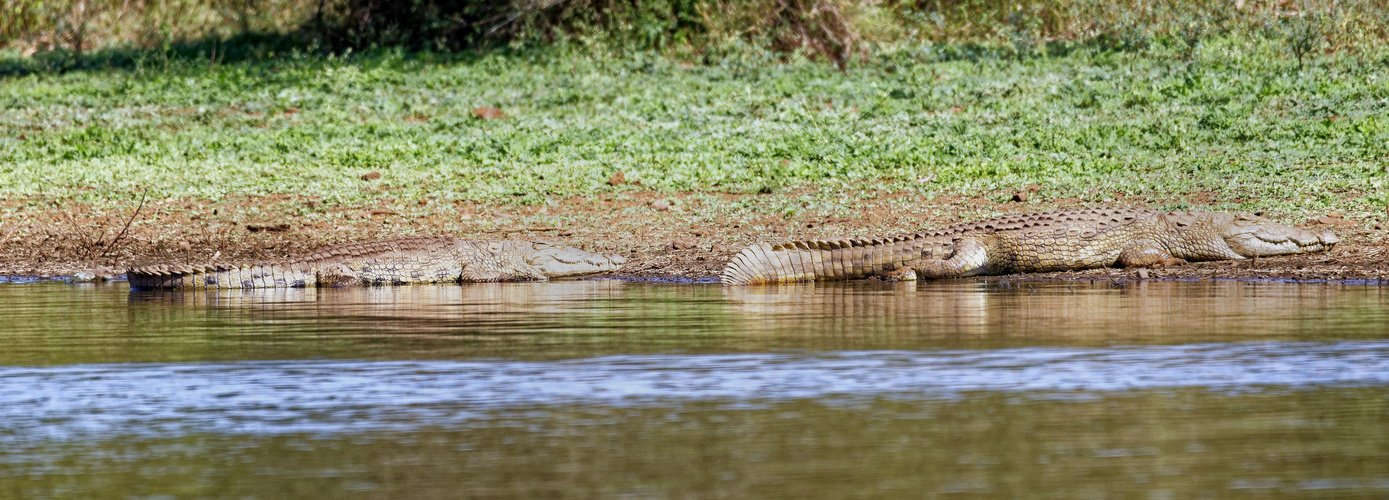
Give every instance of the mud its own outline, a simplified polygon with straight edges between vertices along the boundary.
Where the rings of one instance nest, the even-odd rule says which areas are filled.
[[[16,209],[0,222],[0,275],[15,277],[66,277],[80,273],[120,275],[128,266],[152,263],[245,263],[277,260],[337,243],[415,235],[445,235],[473,239],[522,239],[541,240],[627,256],[630,262],[620,271],[598,277],[677,282],[709,280],[735,252],[753,243],[829,237],[887,235],[947,225],[994,214],[1038,211],[1077,205],[1064,200],[1054,203],[998,203],[983,199],[944,198],[910,203],[890,195],[864,202],[854,218],[830,211],[776,209],[773,197],[753,195],[665,195],[653,193],[631,193],[555,200],[542,206],[385,200],[380,206],[330,206],[319,200],[278,196],[221,200],[152,200],[136,215],[133,207],[108,208],[86,205],[34,207],[19,201],[3,201]],[[1032,280],[1234,279],[1315,282],[1383,283],[1389,280],[1389,245],[1382,221],[1343,219],[1337,214],[1319,215],[1303,222],[1268,214],[1278,220],[1334,230],[1344,242],[1328,253],[1208,263],[1145,270],[1105,269],[1010,276],[1004,279]]]

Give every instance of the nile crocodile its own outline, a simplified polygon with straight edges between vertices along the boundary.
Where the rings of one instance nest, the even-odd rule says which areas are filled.
[[[1332,232],[1305,230],[1273,222],[1255,215],[1184,211],[1166,212],[1135,208],[1103,207],[1004,216],[940,229],[884,238],[819,240],[757,245],[740,252],[726,266],[720,281],[733,285],[858,278],[881,276],[893,279],[943,278],[1084,269],[1113,266],[1144,267],[1184,264],[1188,261],[1221,260],[1325,251],[1339,241]]]
[[[593,253],[574,248],[539,242],[494,240],[470,241],[444,237],[414,237],[409,238],[351,243],[330,247],[309,255],[277,262],[238,266],[216,265],[150,265],[128,269],[127,276],[132,288],[249,288],[382,285],[454,282],[543,281],[549,278],[616,270],[626,261],[622,256]]]

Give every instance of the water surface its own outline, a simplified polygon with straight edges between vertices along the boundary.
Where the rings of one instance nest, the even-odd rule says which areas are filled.
[[[1007,282],[861,283],[750,288],[599,281],[325,290],[130,292],[122,285],[0,284],[0,301],[7,304],[0,339],[0,497],[42,498],[175,496],[388,498],[533,497],[971,497],[1196,498],[1345,497],[1382,498],[1389,493],[1389,303],[1381,287],[1234,282],[1021,284]]]

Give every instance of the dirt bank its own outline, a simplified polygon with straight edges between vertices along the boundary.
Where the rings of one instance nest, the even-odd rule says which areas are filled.
[[[987,199],[946,198],[916,202],[891,195],[863,202],[858,217],[838,216],[803,207],[799,210],[769,209],[766,195],[658,195],[650,193],[553,200],[545,206],[389,200],[378,207],[335,207],[316,200],[278,196],[221,200],[148,200],[140,210],[81,205],[20,208],[0,224],[0,276],[65,276],[101,268],[119,275],[127,266],[150,263],[238,263],[274,260],[336,243],[412,235],[446,235],[482,239],[536,239],[629,256],[629,263],[618,275],[634,277],[695,278],[716,276],[732,253],[754,242],[826,237],[885,235],[951,224],[986,214],[1028,212],[1077,205],[1064,199],[1045,204],[992,202]],[[1336,214],[1321,215],[1305,222],[1271,215],[1281,220],[1334,230],[1344,241],[1329,253],[1231,262],[1203,263],[1145,271],[1149,279],[1242,279],[1368,281],[1389,280],[1389,246],[1382,221],[1343,219]],[[1087,271],[1030,275],[1022,279],[1136,279],[1138,270],[1099,269]]]

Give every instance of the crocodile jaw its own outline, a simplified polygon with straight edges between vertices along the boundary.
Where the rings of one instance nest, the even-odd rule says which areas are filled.
[[[1240,214],[1232,217],[1231,221],[1225,225],[1222,231],[1226,244],[1236,253],[1244,257],[1255,257],[1318,252],[1328,250],[1340,241],[1334,233],[1324,230],[1306,230],[1277,223],[1250,214]]]
[[[535,243],[532,250],[527,257],[527,263],[535,267],[547,276],[554,277],[569,276],[599,272],[616,271],[627,261],[624,257],[616,255],[607,255],[585,251],[569,247],[552,245],[545,243]]]

